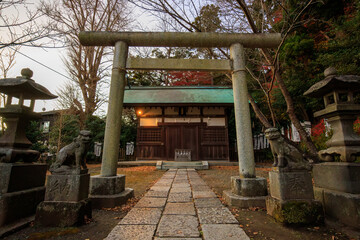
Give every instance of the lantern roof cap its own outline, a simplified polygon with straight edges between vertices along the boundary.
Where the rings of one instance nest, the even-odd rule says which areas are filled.
[[[33,72],[28,68],[26,68],[21,71],[22,76],[19,76],[15,78],[10,78],[0,79],[0,92],[14,97],[20,98],[21,94],[24,99],[53,99],[58,97],[51,93],[48,89],[41,85],[37,83],[32,79]]]
[[[328,68],[324,71],[325,79],[322,80],[316,83],[309,88],[304,94],[305,95],[311,97],[321,97],[327,94],[336,90],[352,91],[355,89],[359,89],[360,87],[360,76],[356,75],[336,75],[337,73],[336,69],[332,67],[331,67],[329,68]]]

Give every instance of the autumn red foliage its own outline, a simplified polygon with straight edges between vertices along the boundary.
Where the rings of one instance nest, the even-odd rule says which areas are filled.
[[[274,21],[273,19],[274,23],[279,23],[283,18],[282,10],[280,9],[278,9],[274,14]]]
[[[325,127],[324,120],[323,118],[320,122],[312,127],[311,134],[312,136],[317,137],[324,133],[325,133]],[[354,123],[354,131],[360,134],[360,118],[357,118]]]
[[[323,133],[325,132],[325,128],[324,119],[320,119],[322,120],[317,124],[312,127],[311,131],[311,135],[315,137],[319,136]]]
[[[211,74],[207,72],[193,71],[173,71],[169,72],[168,77],[173,86],[183,86],[202,85],[211,85],[212,81],[212,76]]]
[[[359,135],[360,133],[360,117],[358,117],[356,121],[354,123],[354,127],[355,133],[356,131]]]

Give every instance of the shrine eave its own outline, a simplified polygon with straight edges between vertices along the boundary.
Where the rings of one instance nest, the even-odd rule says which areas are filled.
[[[185,87],[181,86],[182,87],[133,87],[125,89],[124,103],[124,107],[151,106],[182,106],[186,105],[191,106],[233,106],[234,101],[233,98],[233,90],[229,87],[216,87],[212,86],[208,87],[190,86]]]

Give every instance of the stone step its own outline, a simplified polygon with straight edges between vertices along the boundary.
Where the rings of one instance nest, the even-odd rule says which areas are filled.
[[[156,165],[156,169],[160,170],[177,169],[189,169],[204,170],[209,169],[209,166],[207,161],[201,161],[183,162],[168,162],[158,161]]]

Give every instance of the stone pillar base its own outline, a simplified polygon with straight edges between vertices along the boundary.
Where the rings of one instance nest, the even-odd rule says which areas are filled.
[[[37,209],[36,216],[36,222],[37,222],[44,226],[68,227],[73,226],[77,226],[81,225],[85,223],[85,219],[92,219],[92,214],[91,201],[88,199],[77,202],[54,202],[48,201],[40,203]]]
[[[278,199],[269,196],[266,198],[266,202],[267,214],[271,215],[276,221],[287,224],[305,224],[322,223],[324,220],[324,216],[322,206],[318,201],[312,200],[288,200],[282,201]]]
[[[11,223],[23,218],[31,216],[35,214],[37,205],[44,200],[45,190],[44,184],[45,184],[47,165],[45,164],[17,163],[0,163],[0,227]]]
[[[125,190],[118,194],[106,195],[90,195],[90,199],[92,200],[92,205],[93,209],[109,208],[113,208],[117,206],[119,206],[127,202],[127,200],[133,197],[134,197],[134,190],[130,188],[125,188]]]
[[[226,202],[229,206],[233,206],[242,208],[257,207],[265,207],[266,204],[265,201],[267,193],[267,182],[265,178],[258,177],[256,178],[241,178],[237,176],[233,176],[231,179],[231,190],[226,190],[223,194]]]
[[[245,197],[238,195],[232,193],[231,190],[226,190],[223,192],[223,196],[225,200],[225,201],[229,206],[242,208],[259,207],[265,208],[266,204],[266,202],[265,204],[266,196],[252,197]]]
[[[89,196],[92,201],[92,207],[95,209],[108,208],[112,208],[124,204],[128,199],[133,197],[134,193],[133,189],[129,188],[125,188],[125,175],[120,175],[108,177],[105,177],[98,175],[91,177],[90,184],[90,196]]]

